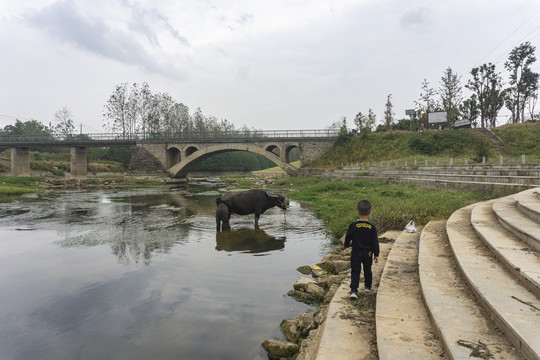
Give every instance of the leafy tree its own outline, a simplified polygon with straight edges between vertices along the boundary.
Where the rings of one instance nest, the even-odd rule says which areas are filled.
[[[367,110],[369,111],[368,112],[366,126],[370,131],[375,128],[376,123],[377,119],[376,120],[376,115],[371,108]]]
[[[459,107],[462,101],[462,88],[460,82],[460,77],[452,71],[452,70],[449,66],[444,72],[440,82],[441,87],[439,88],[438,93],[441,99],[442,107],[447,113],[447,120],[450,125],[454,123],[459,118]]]
[[[386,110],[385,108],[384,117],[385,125],[387,130],[390,130],[392,126],[393,122],[393,117],[395,114],[393,111],[393,105],[391,101],[391,95],[390,93],[387,97]]]
[[[3,128],[2,132],[11,135],[20,136],[25,135],[51,136],[51,130],[40,122],[34,119],[23,122],[17,119],[14,125],[8,125]]]
[[[63,107],[62,109],[55,112],[54,115],[54,125],[51,126],[51,129],[54,134],[64,139],[68,139],[72,136],[75,131],[73,116],[71,111],[68,107]]]
[[[495,64],[488,63],[490,64],[484,64],[471,70],[472,79],[469,79],[465,87],[472,91],[474,93],[475,97],[474,101],[478,103],[478,109],[480,117],[480,126],[484,127],[489,125],[493,127],[495,124],[498,113],[504,103],[504,91],[502,88],[502,79],[499,73],[495,72]]]
[[[355,117],[354,121],[355,127],[356,127],[354,131],[360,135],[364,135],[369,133],[371,130],[368,123],[368,117],[362,114],[362,112],[359,112]]]
[[[398,119],[396,123],[392,124],[392,130],[410,130],[412,127],[411,121],[412,122],[414,121],[410,119]]]
[[[351,138],[353,137],[353,133],[348,131],[347,124],[347,119],[344,115],[340,121],[333,124],[331,128],[339,128],[338,136],[334,143],[334,146],[344,145],[344,144],[348,143]]]
[[[531,66],[536,60],[534,55],[536,48],[526,41],[513,49],[510,53],[509,57],[504,66],[510,74],[509,87],[506,92],[505,103],[506,107],[512,112],[511,119],[513,123],[518,123],[525,120],[525,105],[531,97],[537,96],[536,92],[538,89],[539,74],[532,71]]]
[[[460,106],[460,111],[463,117],[464,118],[470,121],[472,125],[477,126],[476,121],[478,117],[480,112],[478,103],[476,99],[477,99],[476,94],[473,94],[470,98],[465,100]]]

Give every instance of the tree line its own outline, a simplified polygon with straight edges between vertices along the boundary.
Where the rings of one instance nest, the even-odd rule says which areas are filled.
[[[225,119],[219,119],[213,116],[205,116],[199,107],[191,114],[188,106],[175,100],[169,93],[152,93],[148,84],[144,81],[143,85],[123,83],[116,86],[104,107],[103,115],[105,128],[112,132],[119,133],[123,135],[140,134],[150,137],[178,135],[184,133],[202,133],[209,132],[225,134],[239,131],[248,134],[258,132],[245,125],[237,129],[234,124]]]
[[[346,141],[347,137],[365,134],[373,131],[406,130],[416,131],[420,129],[429,127],[428,118],[428,113],[443,111],[447,112],[447,122],[445,126],[454,126],[458,120],[468,120],[473,127],[495,127],[499,112],[504,106],[511,112],[508,123],[519,123],[529,120],[540,120],[540,112],[535,113],[535,109],[539,95],[539,74],[533,71],[532,65],[536,60],[535,54],[536,48],[527,41],[512,49],[504,66],[508,74],[508,78],[506,87],[500,72],[497,71],[495,64],[487,63],[471,69],[469,78],[464,85],[465,89],[469,90],[469,96],[465,97],[460,76],[453,71],[451,66],[444,70],[437,89],[431,87],[427,79],[422,80],[419,98],[415,103],[414,109],[408,113],[409,119],[403,118],[396,121],[392,101],[392,94],[388,95],[382,122],[377,125],[377,119],[373,110],[369,109],[367,115],[360,112],[354,117],[352,131],[347,130],[347,117],[343,117],[329,127],[340,129],[340,141]]]
[[[167,93],[153,93],[146,82],[141,85],[124,83],[116,86],[103,108],[103,116],[105,128],[109,131],[126,136],[143,136],[147,138],[155,138],[165,136],[169,137],[186,133],[194,134],[211,132],[216,134],[241,133],[247,136],[256,134],[258,130],[250,128],[244,125],[237,129],[232,123],[225,119],[219,119],[213,116],[205,116],[199,107],[191,114],[188,106],[175,100]],[[52,120],[48,126],[36,120],[21,121],[17,119],[14,125],[6,125],[1,131],[0,136],[22,136],[26,135],[57,138],[66,140],[76,138],[90,139],[88,135],[82,134],[75,134],[75,123],[73,114],[68,107],[64,107],[54,113]],[[271,161],[259,155],[236,152],[217,155],[200,163],[197,170],[202,171],[222,171],[231,170],[240,171],[259,170],[274,166]],[[130,161],[130,149],[124,148],[108,148],[98,149],[92,148],[88,150],[89,160],[109,160],[118,161],[127,166]],[[299,159],[299,152],[293,152],[290,157],[292,162]]]

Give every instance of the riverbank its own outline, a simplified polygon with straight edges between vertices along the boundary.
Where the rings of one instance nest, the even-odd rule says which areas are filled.
[[[329,247],[327,257],[322,259],[318,266],[327,271],[327,277],[320,274],[305,284],[291,285],[295,291],[308,293],[307,289],[313,290],[322,305],[315,314],[303,315],[284,323],[288,329],[302,327],[301,334],[296,341],[297,351],[308,360],[318,346],[320,339],[319,330],[324,324],[334,295],[348,280],[347,268],[342,267],[348,262],[347,254],[340,253],[340,239],[349,223],[355,220],[355,209],[358,199],[367,198],[372,202],[374,211],[372,219],[382,233],[387,230],[402,229],[409,220],[414,219],[418,225],[438,217],[443,218],[455,210],[468,204],[486,199],[483,195],[472,192],[463,192],[416,188],[410,185],[396,185],[367,180],[347,181],[310,178],[289,178],[276,180],[264,178],[242,176],[217,179],[217,181],[243,188],[264,187],[286,191],[286,197],[300,202],[311,209],[319,218],[323,220],[334,247]],[[17,178],[18,182],[28,181],[26,187],[34,189],[59,189],[92,188],[182,182],[187,181],[160,177],[142,177],[111,176],[82,179],[48,178],[25,179]],[[353,307],[352,311],[341,314],[352,324],[365,317]],[[367,302],[362,302],[362,311],[374,311],[374,298],[366,297]],[[355,326],[354,331],[364,331],[362,327]],[[315,264],[305,264],[311,269]],[[369,332],[369,325],[365,331]]]
[[[387,231],[380,236],[380,251],[379,262],[373,266],[373,293],[359,293],[359,297],[356,301],[349,298],[350,270],[350,249],[345,250],[338,253],[325,255],[318,264],[310,266],[304,266],[298,269],[311,269],[308,277],[300,277],[288,294],[298,299],[306,301],[321,299],[320,307],[312,314],[306,313],[299,314],[296,319],[286,318],[279,324],[286,341],[271,339],[265,340],[262,345],[267,350],[270,359],[277,358],[289,358],[297,360],[331,359],[336,360],[344,360],[352,358],[377,359],[377,351],[375,333],[375,300],[382,272],[387,258],[394,241],[402,231]],[[335,349],[341,349],[341,353],[335,353]]]

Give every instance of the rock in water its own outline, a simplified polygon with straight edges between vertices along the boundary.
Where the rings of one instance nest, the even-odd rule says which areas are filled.
[[[262,344],[263,347],[271,357],[281,358],[284,357],[286,358],[294,356],[299,350],[299,345],[294,343],[271,339],[266,339]]]

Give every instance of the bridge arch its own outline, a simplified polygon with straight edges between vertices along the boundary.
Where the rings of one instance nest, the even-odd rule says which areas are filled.
[[[285,147],[285,149],[284,153],[282,157],[286,163],[289,163],[290,161],[290,155],[293,150],[298,149],[299,152],[300,150],[300,148],[296,145],[289,145]]]
[[[187,157],[191,155],[197,151],[200,150],[195,146],[189,146],[185,149],[184,156],[185,157]]]
[[[166,156],[167,168],[170,168],[177,164],[180,160],[180,153],[181,153],[180,149],[179,149],[175,147],[171,147],[166,150]]]
[[[173,177],[180,178],[186,177],[189,172],[194,170],[197,164],[206,159],[214,155],[225,152],[236,151],[245,151],[261,155],[265,157],[273,162],[291,176],[296,176],[297,172],[297,168],[281,160],[280,156],[279,156],[274,153],[253,145],[243,144],[217,144],[191,153],[166,171]]]
[[[281,150],[280,146],[279,146],[275,144],[270,144],[264,149],[268,152],[269,152],[278,156],[281,156],[282,151]]]

